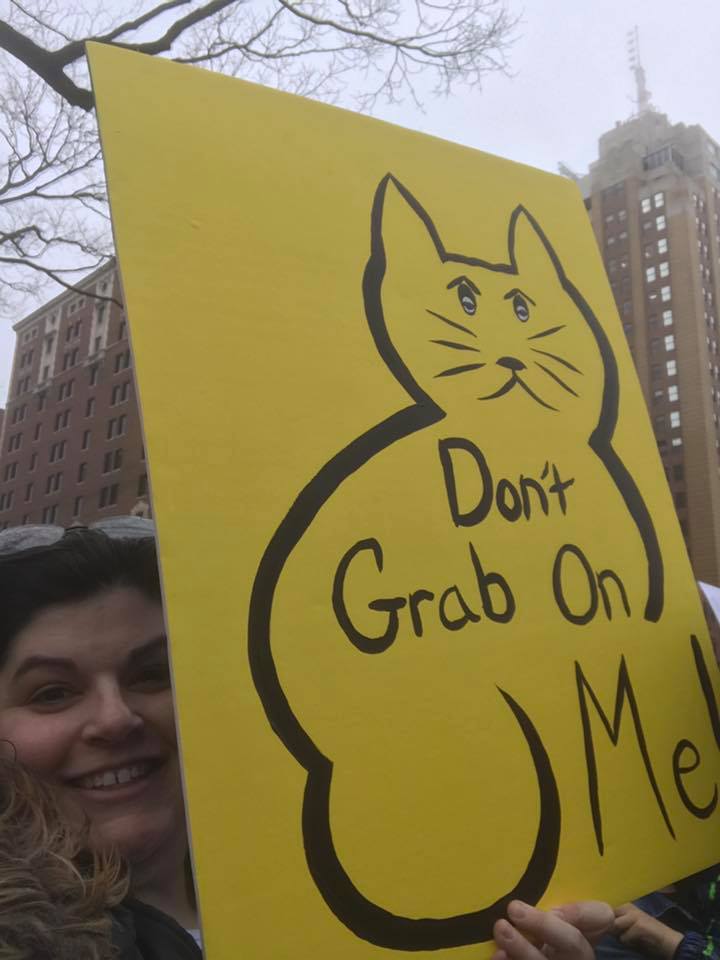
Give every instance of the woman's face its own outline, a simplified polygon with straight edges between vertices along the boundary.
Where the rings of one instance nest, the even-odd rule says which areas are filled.
[[[63,800],[85,812],[91,821],[94,843],[115,845],[132,863],[159,853],[164,846],[185,845],[185,823],[162,607],[134,588],[116,587],[83,600],[43,609],[14,639],[8,660],[0,672],[0,738],[12,742],[20,762],[45,780],[60,787]]]

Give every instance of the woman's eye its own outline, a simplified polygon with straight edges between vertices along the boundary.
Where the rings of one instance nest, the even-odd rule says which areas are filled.
[[[61,706],[69,702],[75,695],[75,691],[68,687],[57,685],[49,685],[36,690],[29,699],[29,703],[34,706],[47,707]]]
[[[522,322],[527,322],[530,316],[530,312],[528,303],[522,295],[518,293],[513,298],[512,303],[515,315]]]
[[[470,287],[467,284],[463,283],[458,286],[458,297],[463,310],[469,315],[474,315],[476,311],[476,298],[474,293]]]
[[[150,666],[144,668],[132,677],[130,685],[136,688],[157,690],[155,689],[167,689],[170,685],[170,675],[169,664],[164,663],[156,665]]]

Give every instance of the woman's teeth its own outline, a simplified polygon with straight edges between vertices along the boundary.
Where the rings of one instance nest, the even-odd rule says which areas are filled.
[[[77,786],[84,789],[101,789],[129,783],[146,776],[150,771],[153,765],[149,762],[144,762],[133,765],[90,775],[80,778],[76,781]]]

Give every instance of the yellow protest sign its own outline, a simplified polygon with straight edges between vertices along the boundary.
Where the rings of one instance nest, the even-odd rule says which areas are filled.
[[[95,45],[91,59],[157,511],[194,849],[208,956],[373,958],[426,950],[443,957],[482,956],[496,920],[512,896],[549,905],[589,896],[624,901],[720,859],[717,817],[720,733],[714,665],[695,586],[630,357],[578,189],[567,180],[353,114],[209,73]]]

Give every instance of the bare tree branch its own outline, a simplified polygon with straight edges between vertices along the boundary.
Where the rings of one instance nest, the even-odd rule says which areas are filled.
[[[507,72],[507,55],[517,24],[503,0],[163,0],[21,0],[8,0],[6,17],[0,19],[0,158],[0,311],[10,311],[19,298],[42,293],[43,283],[52,281],[73,290],[72,276],[95,268],[112,254],[107,201],[84,44],[93,41],[181,62],[200,64],[230,75],[239,75],[291,92],[336,102],[344,100],[363,110],[371,110],[381,98],[391,103],[409,98],[419,108],[428,91],[445,96],[457,86],[479,87],[488,72]]]

